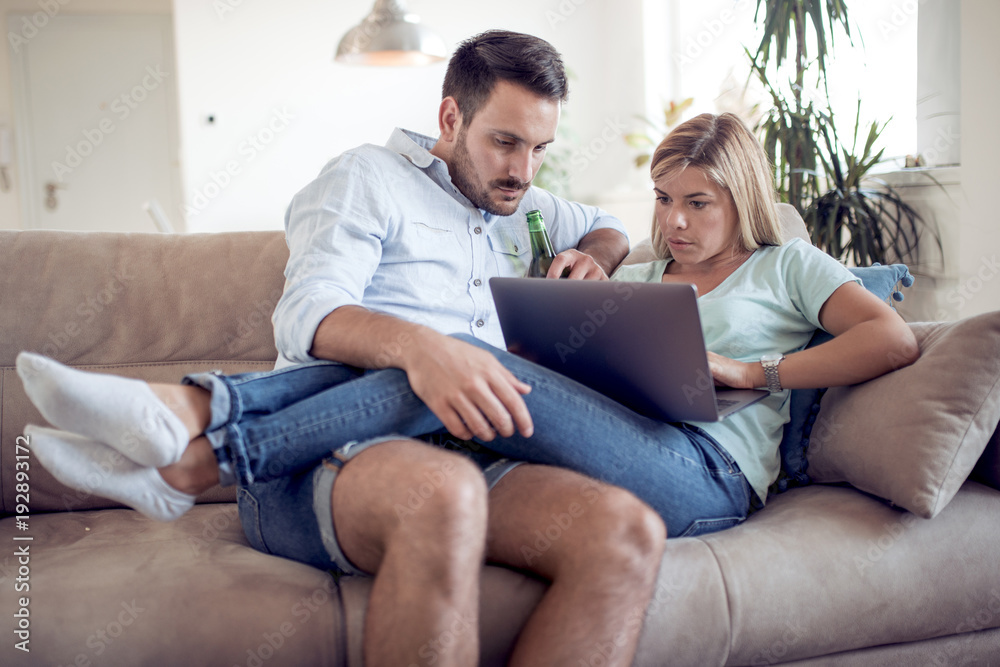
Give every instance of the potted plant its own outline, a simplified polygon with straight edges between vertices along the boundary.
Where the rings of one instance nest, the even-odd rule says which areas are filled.
[[[919,241],[929,235],[940,249],[940,235],[891,186],[869,174],[884,153],[874,147],[885,126],[871,123],[859,155],[858,136],[861,131],[860,102],[854,125],[854,139],[850,147],[841,142],[831,110],[826,75],[826,63],[837,27],[841,26],[849,42],[851,38],[845,0],[758,0],[756,19],[762,23],[763,36],[755,54],[748,53],[753,71],[773,100],[773,106],[756,128],[775,170],[775,183],[779,198],[795,206],[802,215],[815,245],[837,258],[857,265],[917,261]],[[789,47],[795,47],[790,70],[779,69],[789,56]],[[808,74],[815,74],[814,95],[808,95]],[[787,72],[792,76],[785,87],[773,83]],[[816,57],[810,58],[808,44],[816,43]]]

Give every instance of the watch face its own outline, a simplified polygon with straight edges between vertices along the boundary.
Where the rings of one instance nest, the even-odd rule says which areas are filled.
[[[766,354],[761,357],[760,362],[774,362],[778,361],[782,359],[782,355],[775,353],[769,353],[771,354]]]

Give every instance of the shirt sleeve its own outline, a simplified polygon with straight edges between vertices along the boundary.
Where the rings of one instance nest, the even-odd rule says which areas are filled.
[[[541,211],[554,249],[558,253],[571,248],[576,248],[583,237],[590,233],[599,229],[613,229],[620,232],[628,240],[628,235],[622,222],[616,217],[597,207],[565,200],[537,187],[532,187],[527,196],[531,198],[528,210],[536,208]]]
[[[316,179],[294,197],[286,213],[286,241],[290,250],[285,272],[285,288],[272,317],[277,350],[287,361],[304,362],[314,359],[309,353],[318,325],[330,313],[343,305],[359,305],[381,259],[382,244],[388,233],[389,217],[383,193],[375,186],[381,182],[368,160],[353,150],[331,161]]]
[[[815,327],[822,329],[819,319],[820,310],[832,294],[842,285],[849,282],[861,282],[844,265],[826,253],[798,238],[786,242],[782,247],[783,259],[781,266],[782,278],[790,299],[798,311]]]

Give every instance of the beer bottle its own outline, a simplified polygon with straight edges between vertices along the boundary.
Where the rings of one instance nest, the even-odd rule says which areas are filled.
[[[534,210],[527,213],[527,219],[532,255],[532,259],[528,271],[528,277],[545,277],[554,258],[555,254],[543,220],[540,210]]]

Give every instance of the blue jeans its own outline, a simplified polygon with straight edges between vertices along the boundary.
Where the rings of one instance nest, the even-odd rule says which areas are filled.
[[[714,532],[743,522],[749,512],[753,491],[731,455],[706,433],[692,425],[661,422],[639,415],[613,400],[559,374],[464,335],[456,337],[492,353],[512,373],[533,388],[524,398],[534,422],[534,433],[529,439],[518,435],[493,440],[485,445],[505,457],[567,468],[630,491],[650,505],[665,520],[670,537]],[[404,371],[392,369],[367,372],[328,362],[317,362],[275,371],[231,376],[204,373],[185,380],[212,390],[212,417],[206,435],[215,448],[225,482],[238,482],[243,487],[310,469],[342,445],[392,434],[411,436],[444,432],[442,423],[411,390]]]

